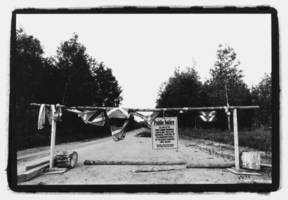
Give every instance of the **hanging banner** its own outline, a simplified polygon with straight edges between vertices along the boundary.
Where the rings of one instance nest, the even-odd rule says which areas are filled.
[[[203,122],[215,122],[216,120],[216,111],[201,111],[200,113],[199,111],[199,116]]]
[[[152,145],[153,149],[174,149],[178,148],[178,124],[177,117],[164,117],[162,118],[157,118],[153,121],[151,130],[152,132]]]

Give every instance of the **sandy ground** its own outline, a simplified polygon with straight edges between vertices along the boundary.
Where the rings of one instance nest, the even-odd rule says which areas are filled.
[[[152,150],[152,142],[150,137],[135,137],[139,130],[128,134],[124,140],[115,143],[111,138],[102,140],[101,142],[78,143],[79,148],[74,144],[72,145],[78,153],[79,157],[78,163],[76,167],[62,174],[58,174],[42,175],[24,183],[20,183],[25,185],[30,184],[90,184],[204,184],[227,183],[231,184],[238,183],[251,183],[259,181],[270,181],[271,177],[266,174],[259,176],[241,176],[233,174],[226,169],[210,169],[202,168],[198,169],[192,168],[188,169],[183,165],[171,166],[152,166],[120,165],[83,165],[84,160],[126,161],[184,161],[188,163],[205,163],[209,162],[218,163],[231,162],[231,160],[225,159],[219,156],[214,155],[202,150],[198,146],[188,144],[193,141],[182,139],[179,142],[179,146],[178,150]],[[144,169],[151,169],[153,168],[170,169],[166,171],[154,172],[135,172],[135,170]],[[27,158],[31,155],[36,153],[31,150],[24,153],[18,154]],[[68,143],[61,148],[69,148]],[[19,167],[24,160],[19,159]]]
[[[202,150],[214,155],[222,157],[230,160],[234,160],[234,145],[226,144],[221,143],[213,141],[195,138],[184,136],[182,140],[185,146],[196,146]],[[240,146],[239,149],[240,153],[243,152],[247,152],[256,151],[260,153],[261,157],[261,164],[266,164],[271,165],[272,163],[272,154],[271,152],[267,152],[261,151],[247,147]]]

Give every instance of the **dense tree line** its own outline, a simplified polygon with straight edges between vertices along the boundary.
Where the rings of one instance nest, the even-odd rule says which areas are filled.
[[[252,88],[252,94],[251,92],[252,98],[252,103],[260,106],[260,108],[258,112],[256,112],[254,124],[255,122],[256,126],[263,125],[269,127],[273,126],[272,125],[272,82],[271,75],[265,73],[262,79],[259,84],[253,87]]]
[[[16,99],[23,99],[25,105],[29,102],[59,103],[67,105],[85,105],[108,106],[118,106],[122,100],[121,93],[122,91],[110,68],[106,67],[103,62],[98,63],[90,56],[86,52],[86,47],[78,42],[78,37],[75,33],[72,38],[60,44],[57,50],[57,56],[45,58],[42,53],[44,53],[39,40],[25,33],[20,28],[16,35],[16,50],[14,64],[17,71],[17,76],[15,77],[17,94]]]
[[[98,62],[87,53],[84,45],[79,42],[78,35],[74,34],[70,39],[60,44],[54,57],[45,57],[43,49],[39,40],[31,35],[27,34],[20,28],[16,33],[16,46],[11,65],[16,71],[15,76],[11,77],[14,94],[15,110],[14,116],[17,139],[24,145],[26,138],[29,144],[33,143],[37,146],[50,143],[47,137],[40,141],[33,141],[36,132],[49,137],[49,126],[42,131],[37,131],[37,124],[38,108],[34,108],[28,105],[32,102],[55,104],[76,105],[119,106],[122,100],[121,94],[122,90],[111,70],[102,62]],[[256,111],[239,111],[239,126],[247,128],[263,126],[271,127],[271,86],[271,76],[266,74],[259,84],[249,89],[243,80],[243,72],[237,68],[240,63],[234,49],[226,45],[220,45],[216,53],[217,57],[214,65],[210,71],[210,79],[202,83],[196,70],[192,66],[183,71],[177,68],[172,76],[161,86],[155,107],[182,107],[189,106],[193,107],[206,106],[245,105],[259,105],[260,109]],[[66,138],[74,134],[92,136],[96,133],[108,134],[107,127],[98,127],[86,125],[75,115],[63,112],[64,121],[58,125],[57,134]],[[171,113],[165,115],[178,116],[180,126],[199,126],[198,112]],[[225,111],[219,111],[217,115],[217,121],[211,127],[227,128],[227,117]]]
[[[122,91],[111,69],[105,66],[103,62],[98,62],[93,58],[87,54],[85,46],[80,43],[77,35],[75,33],[69,40],[65,41],[60,44],[54,57],[45,57],[44,52],[39,40],[31,35],[26,34],[22,29],[16,30],[16,48],[13,57],[13,62],[11,66],[15,69],[15,76],[11,77],[13,82],[13,87],[15,103],[15,128],[19,139],[31,137],[36,133],[40,133],[36,130],[37,122],[38,108],[32,108],[29,104],[33,102],[40,103],[74,105],[116,106],[118,106],[122,100],[121,93]],[[59,134],[64,134],[69,135],[79,131],[84,132],[106,132],[98,127],[94,127],[84,126],[80,119],[72,114],[64,113],[65,122],[59,124]],[[41,132],[45,133],[49,132],[49,127]]]
[[[216,53],[217,58],[214,65],[210,71],[210,77],[206,82],[202,83],[198,74],[193,67],[187,68],[186,71],[180,71],[179,68],[176,69],[173,76],[168,79],[160,88],[158,98],[156,102],[157,107],[203,107],[207,106],[246,105],[259,105],[261,109],[255,110],[238,110],[238,123],[241,128],[247,128],[263,126],[271,126],[271,94],[272,90],[271,85],[271,76],[266,75],[258,85],[249,89],[247,85],[243,80],[243,72],[236,67],[241,63],[237,58],[237,54],[233,48],[227,45],[219,45],[218,49]],[[198,112],[189,112],[181,114],[175,112],[179,118],[179,124],[183,126],[190,126],[197,127],[201,121],[199,118]],[[217,118],[216,122],[210,124],[210,126],[224,129],[228,127],[228,118],[224,110],[222,111],[217,111]],[[230,125],[232,128],[232,114],[230,120]],[[204,127],[210,123],[201,123]]]

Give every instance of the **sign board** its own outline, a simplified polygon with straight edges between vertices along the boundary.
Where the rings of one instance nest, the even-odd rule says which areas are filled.
[[[177,117],[165,117],[161,118],[157,118],[153,121],[152,126],[152,145],[153,149],[174,149],[178,148],[178,124]]]

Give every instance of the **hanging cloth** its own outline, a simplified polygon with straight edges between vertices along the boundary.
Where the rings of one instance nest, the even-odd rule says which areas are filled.
[[[57,106],[53,105],[50,105],[50,109],[46,109],[46,118],[47,118],[50,125],[52,124],[52,119],[57,120],[55,121],[60,121],[62,115],[62,111],[61,108],[56,105]]]
[[[86,115],[82,118],[85,123],[97,126],[104,126],[105,124],[105,117],[104,112],[101,112],[100,114],[96,112],[92,112],[94,113],[84,114]],[[83,119],[84,118],[85,118],[85,120]]]
[[[89,111],[83,111],[76,109],[68,109],[66,110],[77,114],[78,114],[78,118],[79,116],[83,121],[84,123],[99,126],[104,126],[105,124],[105,117],[104,112],[99,113],[97,110]]]
[[[153,112],[149,117],[149,122],[151,128],[151,126],[152,122],[156,119],[160,112]]]
[[[123,108],[119,107],[120,108],[115,108],[108,110],[107,115],[110,119],[111,118],[125,119],[129,118],[129,114],[128,111]]]
[[[40,107],[38,117],[38,127],[37,125],[38,130],[43,129],[46,122],[46,119],[51,126],[52,120],[53,116],[56,121],[61,121],[62,111],[61,107],[53,105],[50,106],[50,110],[48,107],[47,109],[45,104],[41,104]]]
[[[45,120],[46,110],[46,106],[45,104],[41,104],[40,107],[38,117],[38,127],[37,125],[38,130],[42,129],[44,128]]]
[[[128,113],[128,111],[122,108],[115,108],[105,111],[101,111],[99,114],[99,111],[95,110],[88,110],[84,111],[77,109],[69,109],[68,107],[67,111],[75,113],[82,119],[84,123],[99,126],[104,126],[106,122],[110,128],[111,134],[114,141],[119,141],[124,139],[126,135],[128,124],[132,116],[132,114]],[[120,129],[114,130],[111,129],[111,125],[109,120],[110,118],[125,119],[125,121],[121,127]]]
[[[200,113],[199,111],[199,117],[203,120],[201,121],[208,122],[212,122],[216,121],[216,111],[201,111]]]
[[[58,103],[55,107],[54,119],[58,122],[61,122],[62,120],[62,109],[59,105]]]
[[[128,124],[132,116],[131,114],[128,114],[128,119],[126,119],[123,125],[120,129],[113,131],[111,130],[113,140],[115,141],[119,141],[124,139],[126,135],[127,131]]]
[[[151,128],[151,125],[152,123],[159,114],[159,112],[153,112],[151,115],[147,116],[144,115],[138,112],[134,112],[133,115],[137,116],[143,119],[145,123],[148,127],[149,128]]]

